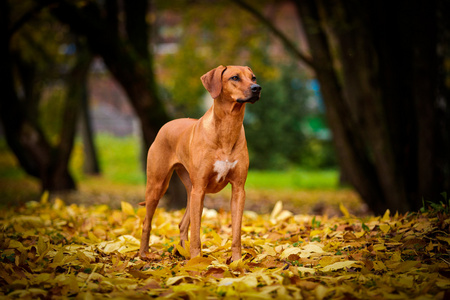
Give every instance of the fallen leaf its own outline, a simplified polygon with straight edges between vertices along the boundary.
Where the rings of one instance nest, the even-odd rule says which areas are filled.
[[[130,203],[123,201],[122,200],[121,205],[122,212],[128,215],[133,215],[134,217],[135,213],[133,206]]]
[[[380,225],[379,226],[381,231],[386,234],[387,233],[389,232],[390,228],[391,227],[387,224],[382,224]]]
[[[358,262],[352,261],[343,261],[341,262],[337,262],[326,266],[321,269],[321,271],[326,272],[330,271],[334,271],[346,268],[348,268],[356,264]]]
[[[341,203],[339,205],[340,212],[341,211],[345,218],[346,216],[346,218],[350,217],[350,215],[346,207]]]
[[[354,217],[341,204],[342,218],[322,216],[294,215],[282,208],[282,203],[277,204],[272,212],[273,216],[248,212],[244,214],[242,236],[242,259],[230,263],[232,242],[231,217],[229,212],[207,210],[201,225],[202,255],[189,260],[189,241],[184,248],[179,245],[179,223],[185,211],[168,212],[158,208],[152,223],[149,260],[141,260],[138,255],[145,209],[135,210],[129,203],[123,202],[119,210],[104,205],[83,207],[73,204],[67,205],[59,198],[52,205],[48,201],[30,202],[23,206],[13,208],[5,207],[0,213],[0,293],[9,298],[77,298],[100,299],[108,295],[115,298],[206,299],[329,299],[333,298],[366,299],[400,299],[421,297],[425,299],[443,298],[450,285],[448,246],[450,239],[444,230],[450,225],[450,217],[445,211],[391,215],[388,211],[382,216]]]

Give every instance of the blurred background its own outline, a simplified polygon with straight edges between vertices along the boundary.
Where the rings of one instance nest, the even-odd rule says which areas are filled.
[[[62,197],[65,201],[86,204],[107,203],[115,207],[123,200],[136,204],[144,198],[146,152],[161,126],[171,119],[183,117],[199,118],[213,103],[200,81],[202,74],[219,65],[249,65],[263,88],[261,100],[253,105],[247,105],[244,122],[251,161],[247,185],[247,209],[267,213],[279,199],[289,209],[297,213],[338,214],[340,202],[355,214],[382,213],[387,209],[402,212],[418,210],[427,201],[448,203],[447,195],[450,185],[450,4],[443,0],[413,2],[407,1],[356,1],[351,0],[321,1],[180,0],[176,1],[70,0],[0,0],[1,54],[3,58],[0,104],[0,202],[9,205],[37,199],[44,189]],[[175,175],[162,205],[170,209],[182,208],[185,204],[185,190]],[[205,207],[229,210],[229,189],[205,199]]]

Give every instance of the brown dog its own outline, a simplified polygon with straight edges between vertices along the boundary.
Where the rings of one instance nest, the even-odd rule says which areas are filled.
[[[253,103],[259,100],[261,88],[256,82],[256,78],[252,71],[249,67],[236,66],[219,66],[201,77],[202,83],[214,100],[213,106],[198,120],[186,118],[172,121],[164,125],[160,130],[154,142],[149,149],[147,161],[147,181],[145,198],[146,216],[143,225],[142,239],[139,254],[141,258],[147,258],[152,219],[159,201],[166,191],[173,171],[176,171],[186,188],[188,197],[187,208],[179,226],[182,247],[188,239],[188,228],[191,223],[190,238],[190,254],[192,259],[201,254],[200,225],[205,193],[216,193],[223,189],[230,182],[232,186],[231,208],[232,222],[232,257],[234,261],[241,258],[241,228],[245,197],[244,187],[248,171],[249,161],[247,146],[243,125],[245,106],[247,102]]]

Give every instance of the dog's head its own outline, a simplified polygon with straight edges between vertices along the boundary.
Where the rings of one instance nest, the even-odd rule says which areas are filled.
[[[203,84],[206,89],[211,95],[213,99],[215,99],[222,95],[239,103],[244,103],[248,102],[253,103],[259,100],[260,96],[261,88],[256,82],[256,78],[251,69],[245,66],[220,66],[204,74],[201,78]]]

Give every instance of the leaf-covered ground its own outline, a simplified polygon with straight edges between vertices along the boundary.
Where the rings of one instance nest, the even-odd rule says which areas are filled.
[[[159,209],[155,217],[151,240],[154,260],[143,261],[136,257],[145,210],[123,202],[120,210],[112,210],[106,205],[85,207],[73,204],[68,206],[60,199],[50,203],[44,196],[41,201],[0,211],[0,294],[10,298],[73,298],[96,299],[106,298],[225,299],[448,299],[450,295],[450,269],[449,234],[450,218],[445,209],[414,213],[403,216],[386,212],[384,216],[359,218],[350,215],[345,207],[341,205],[342,217],[329,218],[325,216],[294,215],[277,204],[270,215],[261,215],[251,212],[245,212],[243,224],[243,260],[230,263],[230,213],[204,210],[202,225],[203,256],[187,261],[188,251],[178,246],[178,225],[183,212],[169,212]]]

